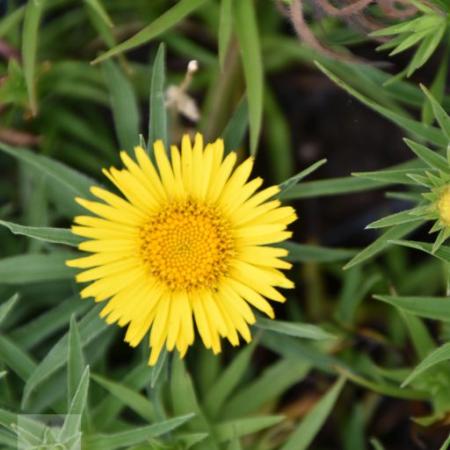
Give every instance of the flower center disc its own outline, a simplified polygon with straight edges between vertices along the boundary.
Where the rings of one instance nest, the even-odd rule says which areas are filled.
[[[190,290],[216,287],[220,279],[227,273],[230,259],[234,253],[234,242],[228,221],[213,207],[191,200],[173,203],[154,215],[140,230],[141,244],[141,254],[149,269],[151,274],[172,290]]]

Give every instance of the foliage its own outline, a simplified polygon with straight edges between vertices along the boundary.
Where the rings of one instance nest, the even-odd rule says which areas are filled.
[[[445,93],[448,52],[449,2],[414,0],[418,14],[406,21],[397,21],[367,37],[331,16],[311,25],[320,39],[358,51],[357,45],[374,37],[388,39],[381,48],[392,49],[390,57],[407,50],[413,53],[405,68],[394,74],[370,64],[334,58],[299,42],[274,5],[257,0],[163,0],[124,2],[117,0],[30,0],[23,2],[10,0],[0,7],[0,52],[0,150],[0,448],[15,449],[17,435],[24,437],[30,447],[43,444],[75,446],[81,438],[85,449],[246,449],[255,450],[315,448],[369,449],[391,448],[389,434],[370,427],[384,405],[394,401],[418,411],[412,426],[435,426],[443,449],[450,445],[446,426],[450,411],[449,327],[450,229],[438,204],[450,183],[450,97]],[[119,164],[118,149],[142,143],[150,150],[154,138],[175,143],[183,132],[197,128],[209,138],[225,135],[227,149],[257,156],[264,177],[280,185],[280,199],[300,207],[296,239],[285,244],[295,265],[291,275],[299,287],[277,311],[278,321],[257,320],[253,344],[215,356],[198,346],[185,361],[167,352],[153,369],[147,366],[148,348],[131,349],[121,344],[121,330],[108,327],[98,316],[98,307],[82,301],[65,260],[75,255],[78,240],[68,229],[73,216],[81,212],[73,197],[87,194],[104,167]],[[319,180],[325,159],[297,168],[289,118],[272,80],[295,67],[323,77],[402,130],[410,159],[392,167]],[[402,207],[380,215],[368,225],[373,241],[363,248],[343,248],[307,241],[302,226],[304,199],[316,199],[319,208],[330,196],[359,194],[378,189],[386,189],[386,198],[399,200]],[[29,414],[59,414],[65,419],[56,431]],[[419,86],[415,77],[422,67],[434,72],[427,88]],[[199,62],[199,72],[186,75],[184,69],[193,58]],[[178,87],[176,101],[167,103],[168,87]],[[195,106],[201,112],[198,122],[185,112]],[[425,223],[437,235],[430,240],[422,229]]]

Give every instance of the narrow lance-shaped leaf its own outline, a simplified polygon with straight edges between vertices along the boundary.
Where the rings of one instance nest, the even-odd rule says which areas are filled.
[[[147,421],[152,423],[156,417],[153,406],[149,399],[145,398],[144,396],[132,389],[120,383],[115,382],[98,375],[92,375],[93,380],[134,411]]]
[[[73,234],[69,229],[45,227],[40,227],[26,226],[6,221],[0,220],[0,225],[2,225],[9,229],[13,234],[26,236],[31,238],[51,243],[63,244],[76,247],[81,242],[81,238]]]
[[[402,387],[406,386],[409,384],[420,375],[427,371],[436,365],[450,359],[450,343],[446,343],[440,347],[435,350],[422,360],[419,365],[417,365],[408,377],[407,377],[402,384]]]
[[[427,140],[439,146],[447,146],[447,138],[443,136],[442,132],[436,128],[424,125],[417,121],[413,120],[376,103],[375,101],[362,94],[352,87],[350,86],[337,76],[323,64],[315,62],[316,64],[322,72],[323,72],[333,81],[339,86],[366,105],[395,123],[409,132],[422,139]]]
[[[248,127],[248,103],[245,95],[238,104],[231,118],[225,128],[222,134],[224,140],[225,150],[226,153],[237,150],[241,145]]]
[[[303,323],[290,322],[278,320],[271,320],[260,317],[254,325],[258,328],[272,332],[286,335],[294,337],[316,340],[325,340],[334,338],[336,337],[315,325]]]
[[[100,0],[85,0],[85,1],[92,9],[96,11],[97,14],[103,21],[107,26],[112,28],[113,27],[113,23],[108,13],[103,5]]]
[[[59,437],[60,442],[64,442],[66,440],[71,438],[81,431],[81,421],[82,415],[86,407],[87,403],[90,375],[89,365],[87,366],[84,371],[78,385],[71,403],[63,425],[60,432]]]
[[[450,446],[450,434],[449,434],[445,441],[443,443],[439,450],[448,450]]]
[[[394,226],[385,232],[371,244],[359,253],[349,262],[344,267],[344,269],[348,269],[369,259],[374,257],[384,251],[389,246],[391,241],[395,239],[398,239],[410,233],[419,226],[420,223],[415,222],[411,223],[406,223]]]
[[[450,321],[450,299],[445,297],[431,297],[409,296],[376,295],[375,295],[374,298],[396,307],[408,313],[416,315],[420,317],[431,319],[446,321],[446,322]]]
[[[155,366],[152,367],[151,372],[151,382],[150,384],[152,389],[156,386],[163,372],[163,371],[167,364],[168,360],[168,353],[167,349],[164,348],[159,356],[158,360]]]
[[[281,422],[285,417],[278,415],[271,415],[269,416],[262,416],[237,419],[214,426],[214,434],[220,443],[227,442],[231,440],[255,433],[262,430],[273,426]]]
[[[235,1],[233,10],[235,22],[235,29],[240,46],[244,71],[249,110],[250,136],[251,155],[255,155],[256,153],[261,130],[263,110],[263,78],[264,76],[256,14],[254,1]]]
[[[119,448],[128,447],[142,443],[148,442],[150,440],[167,433],[180,427],[194,417],[194,414],[188,414],[186,415],[180,416],[161,422],[156,423],[148,426],[135,428],[129,431],[107,434],[97,434],[85,437],[85,442],[86,448],[92,450],[114,450]]]
[[[402,211],[389,215],[367,225],[365,229],[375,229],[389,227],[406,223],[418,221],[423,221],[422,217],[418,216],[419,215],[414,215],[415,209],[410,209],[408,210]]]
[[[69,324],[72,315],[80,316],[87,312],[92,306],[87,302],[80,302],[78,293],[60,302],[54,307],[41,314],[35,318],[14,329],[8,334],[16,343],[26,350],[30,350],[36,348],[45,340],[53,335],[59,330],[63,329],[66,330]]]
[[[375,438],[371,438],[370,442],[372,446],[373,450],[385,450],[383,446],[379,440]]]
[[[438,249],[434,249],[434,245],[428,243],[416,241],[400,240],[392,240],[391,243],[394,244],[399,245],[410,248],[419,250],[433,256],[446,263],[450,262],[450,247],[445,245],[441,245]]]
[[[24,408],[28,403],[30,397],[35,390],[40,385],[67,363],[67,349],[68,333],[60,339],[39,364],[27,380],[22,401]],[[98,316],[101,307],[95,307],[79,322],[79,328],[82,347],[86,346],[107,329],[107,325]]]
[[[241,383],[236,393],[233,393],[229,400],[225,404],[221,411],[221,417],[229,419],[246,416],[261,411],[264,406],[276,401],[292,386],[300,382],[304,379],[311,369],[311,365],[307,362],[296,361],[290,358],[282,358],[264,370],[261,375],[250,380],[246,384]]]
[[[328,262],[343,261],[353,256],[357,253],[357,250],[326,247],[316,245],[300,244],[291,241],[287,241],[280,244],[280,247],[287,249],[289,253],[286,259],[292,262]]]
[[[438,70],[430,87],[430,92],[433,97],[437,100],[438,104],[443,100],[445,94],[446,86],[446,80],[448,71],[448,67],[449,57],[447,50],[444,54],[439,66]],[[434,119],[437,115],[433,108],[432,102],[428,99],[424,103],[422,107],[422,122],[426,124],[431,125]],[[450,119],[449,121],[449,127],[447,132],[441,124],[441,127],[445,132],[450,141]],[[443,117],[446,117],[445,113]]]
[[[387,186],[393,184],[406,182],[412,184],[411,180],[407,179],[406,174],[411,172],[411,169],[415,169],[424,164],[420,161],[416,159],[411,161],[393,166],[389,169],[382,171],[373,172],[355,173],[348,177],[341,177],[323,180],[304,182],[294,187],[283,196],[284,199],[316,198],[326,196],[332,196],[354,192],[359,192]],[[395,171],[402,171],[403,175],[400,180],[397,173],[395,177],[388,177],[386,173]]]
[[[4,303],[0,304],[0,326],[4,320],[5,320],[9,313],[17,302],[20,296],[16,293]]]
[[[97,184],[94,180],[57,161],[47,157],[33,153],[29,150],[22,148],[13,148],[0,142],[0,150],[22,162],[30,165],[37,173],[42,174],[52,179],[60,185],[70,196],[71,203],[74,196],[89,196],[89,190],[92,185]]]
[[[431,103],[434,115],[440,127],[444,133],[448,140],[450,140],[450,118],[444,109],[437,101],[424,85],[421,85],[421,88],[428,99]]]
[[[440,170],[446,173],[450,172],[450,166],[444,157],[443,157],[436,152],[429,149],[423,145],[415,142],[408,139],[404,139],[405,142],[416,155],[423,161],[432,168]]]
[[[169,29],[173,27],[184,18],[209,0],[180,0],[171,8],[161,15],[149,25],[127,40],[106,52],[93,61],[93,63],[98,63],[120,53],[125,52],[142,45],[148,42]]]
[[[291,436],[285,445],[281,446],[281,450],[302,450],[307,449],[314,438],[322,427],[336,402],[345,383],[345,378],[340,378],[334,385],[309,412]]]
[[[233,14],[232,10],[233,6],[233,0],[221,0],[220,17],[218,35],[218,47],[219,59],[221,68],[223,68],[225,63],[226,52],[227,52],[231,36],[232,30],[232,20]]]
[[[281,191],[279,194],[280,197],[283,198],[285,193],[287,192],[296,185],[303,179],[315,171],[327,162],[327,159],[322,159],[313,164],[287,180],[283,182],[279,185]]]
[[[75,270],[66,266],[65,261],[73,257],[73,254],[59,253],[41,254],[26,254],[0,259],[0,284],[20,285],[37,282],[72,279],[75,274]],[[20,270],[16,269],[20,266]]]
[[[139,112],[137,104],[137,100],[131,83],[115,62],[107,61],[103,66],[105,79],[110,93],[110,97],[116,132],[120,145],[123,150],[131,151],[139,142]]]
[[[45,1],[46,0],[29,0],[26,6],[23,28],[22,35],[22,50],[23,64],[25,77],[31,110],[34,115],[37,113],[37,105],[35,79],[37,52],[38,33],[39,25],[41,18]]]
[[[234,359],[217,380],[207,394],[204,403],[204,408],[208,415],[212,417],[216,417],[227,399],[242,378],[250,364],[253,353],[255,348],[255,344],[251,344],[239,352],[238,356]]]
[[[74,315],[72,315],[70,322],[68,345],[68,359],[67,382],[67,386],[68,402],[69,406],[73,398],[86,366],[82,348],[81,340],[77,323]]]
[[[14,372],[23,380],[27,380],[35,369],[36,365],[32,358],[25,352],[13,341],[7,337],[0,335],[0,361],[3,363]]]
[[[167,152],[169,149],[167,114],[165,102],[165,47],[163,43],[159,46],[153,65],[151,82],[149,103],[150,107],[149,116],[149,123],[148,140],[147,144],[149,153],[151,154],[153,150],[153,143],[157,140],[161,139],[163,142]]]

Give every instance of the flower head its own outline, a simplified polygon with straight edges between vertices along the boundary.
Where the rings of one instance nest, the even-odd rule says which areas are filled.
[[[155,364],[164,345],[170,351],[177,347],[182,357],[195,339],[194,323],[206,347],[217,353],[221,351],[221,338],[226,338],[233,345],[238,345],[240,337],[249,343],[251,333],[248,325],[256,321],[251,305],[273,318],[274,314],[268,300],[282,302],[286,299],[278,292],[277,287],[290,288],[294,286],[279,269],[288,269],[292,266],[282,259],[288,254],[285,249],[270,245],[281,242],[291,236],[286,226],[297,218],[292,207],[282,207],[279,201],[273,198],[280,190],[276,185],[257,192],[262,184],[261,178],[249,179],[254,161],[251,157],[236,167],[237,155],[233,152],[224,157],[224,142],[219,140],[204,147],[202,136],[197,133],[193,147],[188,136],[183,137],[181,151],[172,145],[169,160],[161,140],[154,144],[155,165],[142,147],[135,147],[135,161],[125,151],[120,154],[126,168],[103,170],[124,197],[95,186],[90,192],[101,201],[93,201],[77,198],[78,203],[95,215],[76,217],[72,232],[88,239],[78,246],[90,255],[66,262],[70,266],[85,270],[77,275],[77,282],[90,284],[81,291],[82,298],[94,297],[97,302],[107,302],[100,315],[108,322],[128,327],[125,339],[131,346],[137,346],[148,332],[151,351],[149,364]]]
[[[450,186],[446,185],[440,193],[436,203],[436,208],[438,213],[439,219],[443,226],[450,227]]]

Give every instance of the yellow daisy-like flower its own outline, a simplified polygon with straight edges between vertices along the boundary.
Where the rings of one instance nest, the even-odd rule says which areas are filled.
[[[161,140],[154,144],[155,166],[142,147],[135,147],[135,161],[125,151],[120,154],[126,169],[120,170],[112,168],[103,172],[123,194],[125,199],[99,187],[92,187],[91,191],[101,202],[76,198],[77,202],[96,216],[76,216],[72,232],[88,239],[79,245],[79,249],[92,255],[66,262],[70,266],[86,270],[76,276],[78,283],[91,283],[81,291],[82,298],[94,297],[97,302],[109,300],[100,315],[110,324],[116,322],[121,326],[128,325],[125,341],[136,347],[148,332],[151,350],[149,365],[155,364],[164,345],[170,351],[176,347],[183,357],[194,340],[194,322],[206,347],[218,354],[221,350],[221,337],[227,338],[232,345],[239,345],[239,334],[247,343],[252,339],[248,325],[256,321],[251,305],[273,318],[273,310],[267,299],[280,302],[285,300],[276,287],[293,288],[293,283],[278,269],[289,269],[292,265],[281,259],[288,254],[286,250],[268,245],[283,241],[292,235],[285,227],[297,218],[292,207],[284,207],[273,197],[280,191],[276,185],[255,193],[262,184],[261,177],[248,181],[253,165],[252,157],[236,167],[237,154],[231,151],[224,159],[224,144],[220,139],[204,148],[202,136],[197,133],[193,147],[188,136],[183,137],[181,151],[172,145],[169,160]]]

